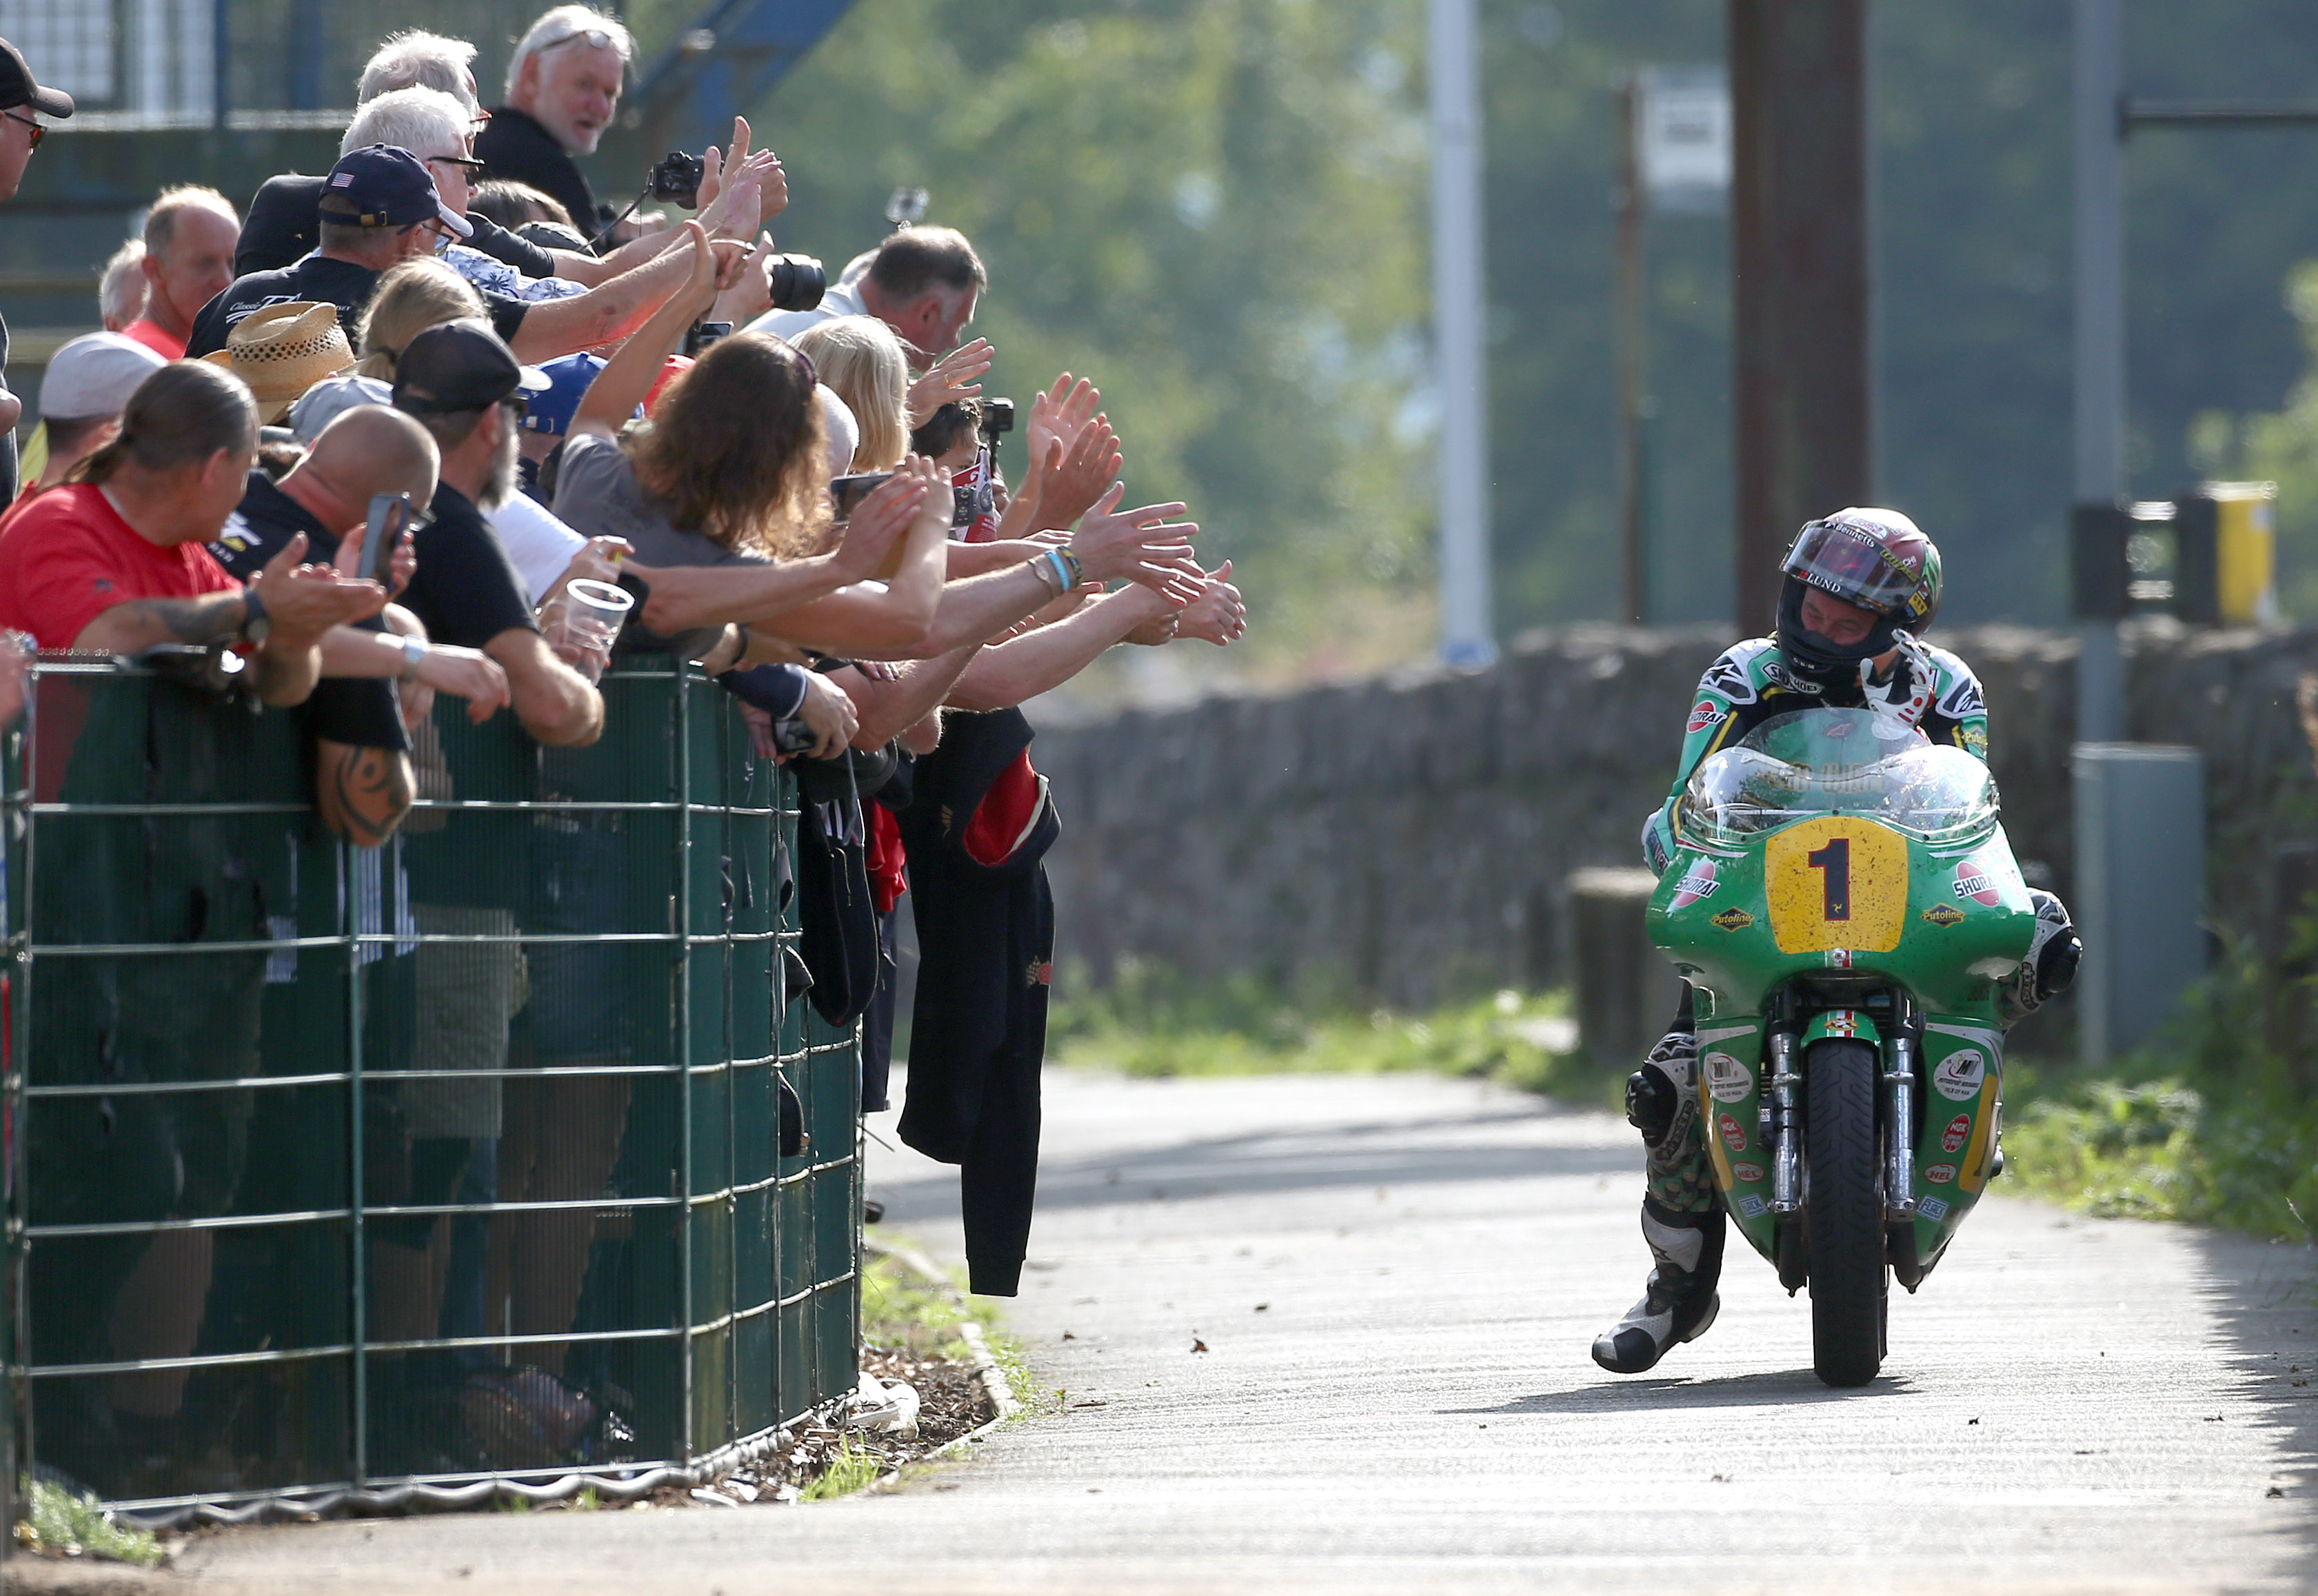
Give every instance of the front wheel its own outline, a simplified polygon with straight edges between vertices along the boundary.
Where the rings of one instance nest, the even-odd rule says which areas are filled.
[[[1873,1045],[1855,1040],[1825,1039],[1811,1045],[1805,1063],[1805,1145],[1808,1176],[1806,1204],[1815,1373],[1830,1386],[1855,1386],[1873,1380],[1882,1363],[1887,1288],[1884,1218],[1875,1112],[1878,1054]]]

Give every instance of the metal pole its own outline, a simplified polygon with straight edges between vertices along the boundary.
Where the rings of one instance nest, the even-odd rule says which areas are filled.
[[[1643,94],[1640,75],[1630,75],[1619,87],[1618,103],[1621,143],[1616,204],[1616,397],[1620,512],[1625,621],[1636,626],[1648,620],[1643,427],[1643,387],[1647,364],[1643,205],[1639,150]]]
[[[1456,667],[1485,666],[1496,658],[1492,615],[1484,320],[1481,111],[1476,0],[1428,0],[1428,45],[1433,155],[1433,286],[1437,374],[1442,399],[1442,435],[1438,452],[1442,659]]]
[[[2122,0],[2074,0],[2074,498],[2080,507],[2115,507],[2123,492],[2122,447],[2125,391],[2121,105],[2123,88]],[[2116,622],[2107,618],[2080,619],[2077,736],[2080,742],[2107,742],[2120,740],[2125,726],[2123,668]]]

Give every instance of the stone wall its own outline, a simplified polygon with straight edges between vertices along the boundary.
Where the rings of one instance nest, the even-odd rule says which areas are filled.
[[[1065,827],[1051,859],[1062,958],[1103,980],[1127,958],[1155,962],[1190,974],[1324,982],[1411,1007],[1497,984],[1555,985],[1568,979],[1566,878],[1579,866],[1634,864],[1641,819],[1663,798],[1697,677],[1730,637],[1721,631],[1573,628],[1523,638],[1490,670],[1462,675],[1429,670],[1277,695],[1209,698],[1192,706],[1042,730],[1033,757],[1051,779]],[[2129,629],[2130,736],[2198,746],[2207,758],[2210,906],[2218,926],[2253,931],[2275,920],[2278,856],[2318,838],[2318,798],[2293,701],[2302,673],[2318,668],[2318,632],[2185,632],[2165,622]],[[2017,855],[2066,894],[2071,873],[2069,763],[2076,641],[2065,633],[1990,628],[1937,636],[1974,665],[1989,691],[1994,764]]]

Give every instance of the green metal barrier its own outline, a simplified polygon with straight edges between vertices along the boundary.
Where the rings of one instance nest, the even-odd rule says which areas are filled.
[[[784,981],[782,946],[797,936],[785,865],[795,810],[786,776],[753,755],[733,700],[693,671],[648,661],[606,677],[606,734],[590,749],[542,750],[504,713],[479,728],[446,700],[418,741],[420,802],[387,847],[364,853],[332,839],[309,807],[308,757],[296,720],[110,665],[42,662],[27,722],[6,736],[4,1069],[9,1238],[7,1368],[18,1466],[55,1471],[148,1518],[344,1493],[468,1500],[499,1481],[590,1482],[620,1495],[715,1469],[856,1382],[858,1323],[858,1062],[854,1034],[824,1027]],[[808,1144],[782,1157],[784,1082]]]

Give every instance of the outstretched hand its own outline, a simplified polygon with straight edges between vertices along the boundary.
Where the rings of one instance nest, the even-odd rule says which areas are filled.
[[[1215,570],[1204,573],[1201,594],[1175,615],[1175,640],[1198,639],[1225,648],[1245,634],[1246,609],[1240,591],[1228,581],[1233,563],[1227,560]]]
[[[932,488],[930,462],[911,455],[896,471],[854,508],[843,529],[843,540],[834,553],[839,568],[849,583],[864,579],[880,568],[898,540],[906,534],[927,504]],[[947,516],[948,504],[940,506]]]
[[[1067,451],[1081,431],[1096,416],[1101,397],[1092,382],[1064,372],[1048,390],[1035,396],[1025,428],[1026,442],[1031,459],[1043,459],[1048,439],[1059,439]]]
[[[1195,523],[1168,523],[1168,517],[1181,514],[1188,507],[1181,501],[1120,511],[1118,507],[1124,493],[1124,483],[1113,483],[1090,515],[1085,517],[1068,546],[1090,582],[1124,577],[1155,589],[1183,591],[1182,603],[1197,596],[1196,589],[1186,590],[1186,578],[1179,564],[1189,553],[1190,541],[1199,530]]]
[[[912,429],[924,426],[943,405],[957,400],[979,397],[983,390],[976,380],[989,371],[994,361],[994,351],[986,339],[978,337],[943,356],[912,384],[907,396],[907,414]]]
[[[1066,452],[1057,455],[1062,447],[1059,438],[1050,441],[1044,459],[1049,463],[1038,477],[1038,519],[1041,530],[1072,528],[1101,499],[1106,491],[1118,484],[1124,461],[1106,417],[1098,416],[1076,433]]]

